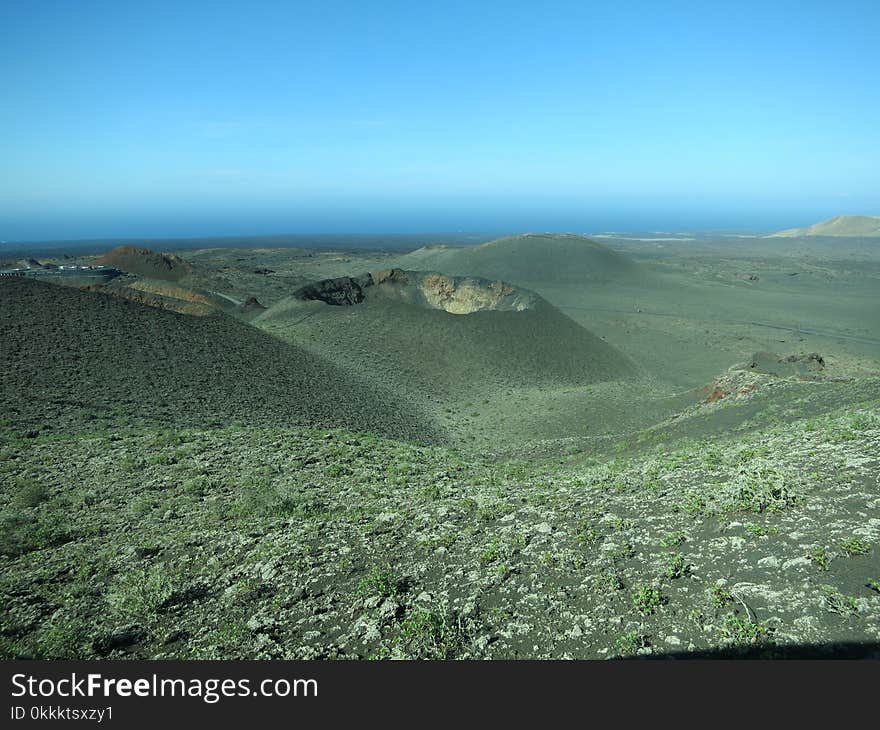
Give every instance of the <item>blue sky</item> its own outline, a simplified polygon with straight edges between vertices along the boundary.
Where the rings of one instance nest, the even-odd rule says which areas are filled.
[[[759,229],[800,225],[840,213],[880,213],[880,2],[819,2],[430,2],[134,2],[0,1],[0,239],[199,235],[298,232]]]

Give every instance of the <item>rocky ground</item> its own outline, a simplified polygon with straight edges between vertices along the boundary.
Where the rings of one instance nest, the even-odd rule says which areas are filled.
[[[5,428],[0,463],[3,527],[0,589],[3,657],[282,658],[584,658],[709,653],[795,657],[805,652],[870,656],[880,647],[880,402],[875,400],[819,418],[774,426],[741,438],[686,443],[672,453],[663,449],[625,459],[571,463],[547,460],[497,462],[447,447],[417,446],[350,432],[246,427],[174,432],[142,429],[116,433],[27,437]]]
[[[3,288],[0,423],[0,656],[7,658],[523,658],[880,656],[880,415],[875,248],[803,254],[804,240],[787,253],[695,242],[636,242],[624,244],[649,271],[630,287],[615,255],[589,259],[612,283],[558,285],[537,278],[538,308],[450,315],[460,304],[452,276],[345,307],[319,307],[291,296],[307,283],[402,266],[401,256],[269,249],[186,252],[193,266],[181,281],[118,281],[162,309],[215,301],[256,327],[222,314],[188,318],[101,295],[12,282]],[[435,260],[458,252],[428,248],[418,255]]]

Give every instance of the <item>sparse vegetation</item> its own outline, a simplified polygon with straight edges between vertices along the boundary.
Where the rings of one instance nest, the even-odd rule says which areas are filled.
[[[733,603],[733,597],[731,593],[723,587],[715,585],[710,588],[710,592],[714,608],[717,610],[723,609],[728,604]]]
[[[634,656],[638,654],[640,650],[650,646],[649,638],[637,631],[631,631],[620,636],[615,642],[615,646],[618,656],[625,657]]]
[[[726,639],[737,646],[757,646],[767,644],[772,641],[773,630],[765,624],[737,615],[732,615],[725,618],[723,626],[723,632]]]
[[[665,571],[665,576],[670,579],[674,579],[679,578],[686,574],[689,568],[682,554],[677,553],[667,557]]]
[[[871,544],[859,538],[853,537],[845,540],[840,543],[840,548],[845,555],[850,556],[863,555],[869,553],[871,550]]]
[[[824,599],[825,604],[829,611],[842,615],[848,615],[857,614],[859,610],[857,601],[854,597],[845,595],[831,585],[823,585],[820,589]]]
[[[660,543],[661,547],[666,548],[673,548],[678,546],[685,542],[686,536],[684,532],[680,530],[668,533],[662,537],[661,536]]]
[[[383,599],[396,597],[403,587],[403,583],[401,579],[395,575],[390,566],[374,567],[360,582],[358,589],[361,596],[366,597],[374,596]]]
[[[265,252],[274,275],[253,275],[221,249],[203,256],[223,261],[225,286],[214,272],[200,283],[243,300],[252,284],[265,308],[245,314],[233,308],[200,320],[91,293],[36,289],[2,300],[0,324],[24,350],[4,362],[0,435],[0,599],[4,608],[0,655],[5,658],[158,658],[365,659],[593,658],[705,652],[707,656],[783,656],[803,645],[843,643],[870,651],[880,616],[880,579],[870,570],[876,547],[876,455],[880,446],[880,376],[870,358],[840,346],[822,363],[789,347],[781,354],[749,352],[775,330],[744,324],[693,325],[685,299],[678,317],[654,317],[670,308],[650,283],[639,287],[647,312],[626,313],[603,286],[541,290],[547,308],[455,314],[376,299],[363,311],[287,299],[299,281],[347,275],[356,264],[377,272],[400,263],[392,253],[334,256]],[[695,272],[706,287],[718,278],[741,298],[740,260],[692,269],[666,253],[652,264],[687,287]],[[101,331],[75,369],[53,347],[54,338]],[[772,272],[763,270],[748,296],[786,299]],[[580,326],[583,321],[626,350],[641,374],[613,366],[621,355]],[[809,280],[814,287],[834,270],[816,266]],[[802,332],[808,353],[815,338]],[[553,346],[568,337],[573,349]],[[124,364],[108,370],[100,359]]]
[[[402,650],[404,656],[411,659],[435,659],[442,660],[458,658],[465,646],[467,637],[460,617],[437,610],[421,610],[412,611],[404,620],[401,625],[398,647]]]
[[[600,593],[607,593],[622,590],[624,587],[624,583],[620,574],[615,568],[604,568],[593,580],[593,589]]]
[[[640,613],[647,616],[652,614],[664,603],[664,598],[660,590],[656,587],[644,585],[640,585],[635,588],[632,599],[633,607]]]
[[[831,556],[828,550],[823,546],[817,546],[810,548],[806,554],[807,559],[811,561],[815,566],[824,571],[828,571],[831,560]]]
[[[778,529],[771,526],[760,525],[756,523],[747,523],[744,528],[753,536],[757,538],[778,534]]]
[[[155,619],[159,610],[171,596],[174,590],[174,584],[165,566],[157,565],[147,569],[138,569],[121,575],[109,593],[107,600],[115,612],[123,619],[148,624]]]

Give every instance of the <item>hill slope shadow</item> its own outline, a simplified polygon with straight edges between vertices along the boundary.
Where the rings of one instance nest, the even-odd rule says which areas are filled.
[[[101,419],[130,419],[179,425],[242,423],[290,425],[321,428],[340,427],[429,442],[442,440],[442,435],[421,412],[393,394],[362,381],[321,358],[227,316],[190,317],[117,298],[29,280],[9,279],[0,282],[0,396],[6,418],[20,424],[70,427]]]

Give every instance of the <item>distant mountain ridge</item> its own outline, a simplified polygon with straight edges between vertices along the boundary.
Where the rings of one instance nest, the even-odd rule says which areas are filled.
[[[845,215],[835,217],[812,225],[807,227],[783,230],[771,235],[770,237],[828,236],[844,236],[865,237],[880,236],[880,216]]]
[[[170,253],[159,253],[147,248],[132,246],[118,246],[95,260],[98,265],[112,266],[123,271],[166,281],[177,281],[191,273],[192,266],[180,257]]]

